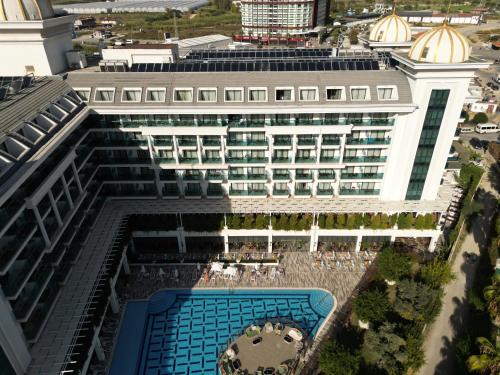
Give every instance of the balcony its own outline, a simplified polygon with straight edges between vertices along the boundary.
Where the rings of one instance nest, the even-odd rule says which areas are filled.
[[[317,195],[326,196],[333,195],[333,188],[328,188],[330,189],[318,189],[317,191]]]
[[[312,173],[310,172],[308,173],[296,173],[295,178],[295,179],[300,180],[312,180]]]
[[[153,141],[155,146],[172,146],[173,144],[173,143],[172,139],[154,139],[154,141]]]
[[[130,147],[147,146],[148,144],[147,140],[133,139],[123,139],[121,140],[103,140],[99,146],[102,147]]]
[[[296,118],[295,120],[295,124],[298,125],[311,125],[313,126],[324,125],[324,120],[320,119],[306,119]]]
[[[182,163],[191,164],[195,164],[199,162],[198,158],[196,157],[179,157],[179,162]]]
[[[290,146],[292,145],[292,141],[291,137],[287,138],[277,138],[275,137],[273,141],[273,145],[276,146]]]
[[[335,145],[340,145],[340,139],[338,138],[323,138],[322,141],[322,145],[328,145],[326,146]]]
[[[202,192],[201,190],[201,186],[199,185],[192,186],[188,185],[185,189],[185,196],[190,197],[200,197]]]
[[[361,138],[359,139],[347,138],[346,143],[349,145],[386,145],[390,144],[391,140],[390,138]]]
[[[138,158],[130,157],[117,157],[113,158],[105,158],[101,159],[100,163],[107,165],[118,164],[150,164],[152,159],[148,158],[144,158],[136,157]]]
[[[47,266],[42,266],[33,274],[28,283],[23,290],[20,296],[16,301],[13,309],[17,319],[22,321],[28,319],[32,309],[33,309],[46,285],[54,273],[54,268]]]
[[[195,139],[182,139],[181,137],[178,141],[179,146],[184,147],[197,146],[197,140]]]
[[[341,176],[342,179],[382,179],[383,177],[383,173],[342,173]]]
[[[274,188],[273,191],[273,195],[278,196],[288,196],[289,194],[289,190],[287,189],[280,189]]]
[[[335,178],[335,173],[318,173],[318,179],[321,180],[334,180]]]
[[[339,162],[340,158],[339,157],[321,156],[320,158],[320,162],[324,162],[329,163]]]
[[[176,163],[176,160],[174,158],[170,157],[155,157],[155,159],[154,159],[157,164],[171,164]]]
[[[265,126],[265,121],[245,120],[239,120],[229,121],[228,119],[227,123],[230,127],[237,128],[260,128]]]
[[[312,157],[311,156],[307,157],[296,157],[295,160],[296,163],[315,163],[316,161],[316,157]]]
[[[203,139],[203,146],[208,147],[213,147],[220,146],[221,144],[220,139]]]
[[[314,138],[300,138],[299,136],[297,144],[300,146],[314,146],[316,143],[316,139]]]
[[[231,157],[227,158],[228,163],[238,164],[253,163],[266,163],[268,159],[265,157]]]
[[[273,163],[291,163],[291,158],[277,157],[273,157],[272,160]]]
[[[208,188],[207,189],[207,196],[216,197],[221,197],[225,194],[224,193],[222,186],[218,184],[217,185],[213,184],[209,184]]]
[[[221,172],[216,172],[208,171],[206,175],[206,179],[210,181],[217,180],[223,180],[224,178],[224,174]]]
[[[356,126],[393,126],[394,124],[394,119],[388,119],[347,119],[346,121],[348,124],[352,124]]]
[[[243,140],[229,139],[227,143],[228,146],[267,146],[268,144],[267,140],[250,140],[252,139],[247,140]]]
[[[171,120],[170,121],[170,125],[178,127],[184,126],[187,127],[196,127],[197,125],[195,121],[193,120],[187,120],[173,119]]]
[[[201,177],[201,173],[197,173],[193,174],[184,174],[183,176],[183,180],[186,181],[199,181]]]
[[[309,188],[296,188],[295,191],[295,195],[302,196],[304,196],[311,195],[311,189]]]
[[[218,164],[222,163],[222,159],[219,157],[204,157],[203,159],[203,163],[206,164]]]
[[[197,125],[201,127],[216,127],[223,126],[223,124],[221,121],[217,120],[197,120]]]
[[[230,173],[228,177],[229,180],[267,180],[267,178],[266,174],[234,174]]]
[[[167,197],[178,197],[179,195],[179,190],[177,184],[165,184],[163,188],[163,195]]]
[[[330,119],[325,118],[324,123],[324,125],[329,125],[333,126],[338,125],[346,125],[349,123],[345,120],[347,119],[334,118]]]
[[[266,189],[242,190],[235,190],[231,188],[230,191],[230,195],[239,196],[265,196],[267,195],[267,191]]]
[[[295,124],[293,120],[287,119],[281,119],[279,120],[271,120],[271,126],[294,126]]]
[[[276,180],[289,180],[290,178],[290,174],[289,172],[285,173],[279,173],[273,172],[273,179]]]
[[[340,195],[378,195],[380,191],[379,189],[349,189],[341,188],[340,191]]]
[[[159,176],[160,180],[165,181],[176,181],[177,177],[176,172],[175,174],[175,170],[174,173],[161,173],[164,172],[168,172],[165,170],[161,170]]]
[[[348,156],[344,156],[344,162],[351,163],[360,163],[365,162],[369,163],[380,162],[385,162],[387,158],[386,156],[358,156],[352,157]]]

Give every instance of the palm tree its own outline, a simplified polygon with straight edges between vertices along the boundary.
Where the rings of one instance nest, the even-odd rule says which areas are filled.
[[[496,325],[500,324],[500,274],[496,274],[492,279],[492,284],[484,288],[483,293],[484,297],[487,302],[488,310]]]
[[[469,371],[474,372],[479,372],[483,374],[496,374],[500,373],[500,344],[497,343],[496,345],[492,344],[487,338],[482,337],[478,337],[477,340],[479,347],[480,354],[470,356],[467,360],[467,364]]]

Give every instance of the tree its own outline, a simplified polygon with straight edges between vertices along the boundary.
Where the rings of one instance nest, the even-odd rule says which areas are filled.
[[[349,34],[349,40],[351,45],[359,44],[358,43],[358,35],[359,31],[358,30],[353,28]]]
[[[273,229],[278,230],[279,228],[277,217],[274,215],[272,215],[271,218],[271,225]]]
[[[400,213],[397,220],[398,228],[401,229],[409,229],[413,227],[414,221],[413,214],[411,213]]]
[[[347,218],[346,227],[348,229],[352,229],[356,228],[356,216],[352,214],[348,214]]]
[[[376,289],[374,290],[365,290],[356,297],[353,302],[353,310],[359,319],[365,322],[371,322],[376,323],[381,322],[386,319],[386,315],[390,308],[387,293]]]
[[[319,215],[318,220],[318,225],[320,229],[325,229],[326,223],[326,219],[324,214],[320,214],[322,215]]]
[[[288,229],[291,230],[297,230],[298,228],[298,214],[292,214],[289,219],[288,225]]]
[[[372,219],[370,214],[366,213],[363,216],[363,225],[366,229],[367,228],[371,227],[371,219]]]
[[[288,217],[286,214],[282,214],[279,219],[278,224],[279,229],[282,230],[288,230]]]
[[[382,225],[381,224],[381,219],[380,214],[376,214],[372,216],[371,224],[371,228],[374,229],[380,229]]]
[[[392,248],[389,247],[382,250],[379,255],[377,261],[377,268],[378,276],[383,279],[391,281],[398,281],[405,276],[409,275],[411,266],[410,258],[406,255],[399,252]]]
[[[326,220],[326,229],[333,229],[334,227],[334,218],[333,214],[328,214]]]
[[[436,257],[430,262],[426,264],[421,268],[420,272],[420,276],[423,282],[428,285],[432,288],[436,289],[441,287],[453,280],[455,276],[452,271],[449,263],[445,260],[439,259]]]
[[[242,228],[245,229],[252,229],[253,227],[253,216],[252,214],[248,214],[244,216],[244,218]]]
[[[435,229],[436,225],[435,218],[433,214],[429,213],[426,213],[424,219],[424,228],[427,229]]]
[[[496,321],[500,320],[500,274],[497,273],[492,279],[492,284],[484,288],[483,293],[485,299],[487,303],[487,307],[489,312],[492,319]]]
[[[472,123],[477,124],[487,123],[488,121],[488,117],[486,113],[482,112],[481,113],[477,113],[474,117],[473,116]]]
[[[241,223],[240,216],[238,215],[232,215],[230,221],[228,222],[230,230],[231,229],[240,229],[240,221]]]
[[[474,355],[470,356],[467,360],[467,366],[470,372],[479,372],[485,374],[496,374],[500,373],[500,343],[498,340],[496,345],[490,342],[487,338],[483,337],[478,337],[476,341],[479,347],[480,355]]]
[[[338,214],[336,218],[336,222],[338,230],[339,229],[344,229],[346,221],[345,214]]]
[[[363,215],[359,213],[356,213],[355,216],[355,226],[356,228],[360,228],[363,224]]]
[[[394,304],[394,310],[403,318],[407,320],[413,321],[428,322],[432,321],[439,311],[436,307],[440,307],[440,302],[441,290],[435,290],[424,284],[410,280],[403,280],[398,285],[396,300]]]
[[[366,332],[362,348],[362,355],[365,361],[369,364],[374,365],[384,370],[389,374],[397,374],[402,373],[408,358],[406,351],[406,341],[396,333],[396,324],[386,322],[376,331],[370,330]]]
[[[390,215],[390,226],[391,228],[395,226],[397,224],[398,220],[398,215],[397,213]]]
[[[353,375],[358,374],[361,360],[359,352],[353,352],[338,342],[330,339],[323,347],[320,354],[319,362],[321,373],[325,375]]]
[[[425,228],[425,217],[422,215],[417,215],[416,219],[415,220],[415,229],[421,230]]]

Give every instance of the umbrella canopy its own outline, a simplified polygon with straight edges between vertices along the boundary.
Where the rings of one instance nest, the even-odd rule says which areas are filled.
[[[227,270],[224,270],[224,275],[235,276],[237,273],[237,268],[232,266],[229,267],[225,269]]]
[[[160,276],[164,276],[165,274],[164,270],[160,267],[159,270],[159,274]]]
[[[146,273],[146,270],[144,265],[141,265],[140,273]]]
[[[213,262],[211,265],[211,271],[216,272],[222,272],[223,270],[223,264],[219,262]]]

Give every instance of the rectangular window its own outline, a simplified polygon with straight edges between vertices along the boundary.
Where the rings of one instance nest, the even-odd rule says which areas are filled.
[[[318,89],[316,88],[299,88],[299,100],[302,101],[317,101],[318,99]]]
[[[217,89],[213,88],[199,88],[198,91],[198,101],[201,102],[216,102],[217,100]]]
[[[225,89],[225,101],[228,102],[243,102],[243,89]]]
[[[251,102],[267,102],[267,89],[265,88],[249,88],[248,91],[248,100]]]
[[[90,98],[91,89],[90,88],[86,89],[82,89],[76,88],[75,91],[79,98],[84,102],[89,102]]]
[[[396,94],[395,96],[396,90],[396,89],[392,87],[381,87],[377,88],[378,95],[378,99],[381,100],[392,100],[397,99]]]
[[[122,91],[122,96],[121,101],[124,102],[139,102],[141,101],[142,89],[140,88],[133,88],[127,89],[129,88],[124,88]]]
[[[345,98],[344,89],[340,87],[338,88],[333,87],[331,88],[326,88],[326,100],[329,101],[336,101],[345,100]]]
[[[275,100],[278,101],[293,101],[294,99],[294,97],[293,88],[277,88],[275,94]]]
[[[95,92],[95,94],[94,101],[99,102],[113,102],[114,100],[115,88],[97,88]]]
[[[367,100],[370,98],[367,98],[367,89],[365,88],[351,88],[351,99],[354,100]]]
[[[164,88],[147,88],[146,91],[146,95],[145,102],[165,102],[166,96],[166,89]]]
[[[193,100],[193,89],[191,88],[175,88],[174,91],[174,102],[192,102]]]

